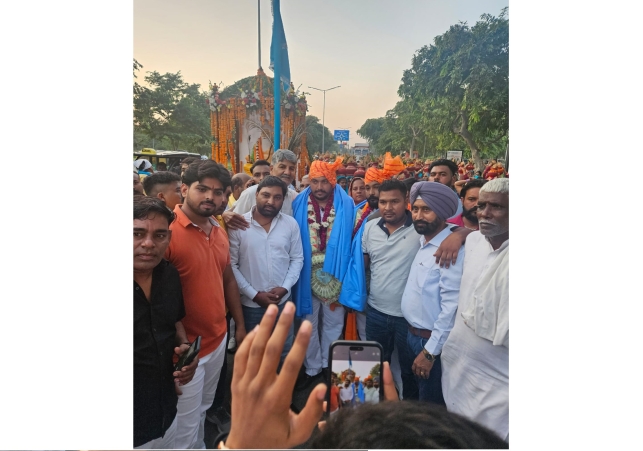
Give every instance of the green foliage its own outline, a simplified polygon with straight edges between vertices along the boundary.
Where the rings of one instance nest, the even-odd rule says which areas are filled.
[[[310,157],[316,154],[323,153],[325,152],[338,153],[340,149],[337,143],[333,140],[333,136],[328,128],[328,127],[323,126],[324,138],[324,151],[322,152],[322,125],[316,116],[308,115],[306,118],[306,144]]]
[[[465,23],[454,24],[446,33],[435,38],[433,44],[421,48],[413,55],[411,68],[404,71],[398,94],[402,99],[383,118],[368,119],[358,131],[380,153],[387,151],[398,153],[415,150],[425,157],[442,156],[448,150],[468,148],[464,155],[473,157],[477,165],[481,164],[481,158],[503,155],[508,143],[508,56],[509,52],[507,7],[496,17],[485,13],[472,28]]]
[[[159,142],[166,140],[169,144],[169,150],[185,150],[194,151],[208,155],[210,147],[211,133],[209,121],[209,108],[206,102],[207,94],[200,91],[200,85],[184,83],[180,73],[167,73],[162,75],[155,71],[149,73],[144,79],[148,86],[144,87],[134,84],[134,116],[135,146],[137,133],[139,137],[144,136]],[[143,67],[135,61],[134,68]]]
[[[239,97],[241,91],[252,90],[260,93],[260,87],[262,87],[261,92],[266,96],[273,96],[273,83],[272,85],[273,78],[265,75],[258,76],[249,76],[235,82],[231,85],[226,87],[220,91],[220,97],[222,100],[226,100],[232,97]],[[262,83],[259,83],[259,76],[261,79]]]
[[[379,363],[375,365],[374,365],[371,370],[370,369],[369,375],[374,378],[380,375],[380,365]]]

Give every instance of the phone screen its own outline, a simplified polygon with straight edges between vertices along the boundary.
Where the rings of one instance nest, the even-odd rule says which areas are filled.
[[[328,411],[331,415],[343,408],[353,408],[364,404],[380,402],[382,396],[381,381],[382,350],[379,343],[359,341],[337,341],[332,344],[330,351],[331,358],[330,367],[331,377],[328,401]]]

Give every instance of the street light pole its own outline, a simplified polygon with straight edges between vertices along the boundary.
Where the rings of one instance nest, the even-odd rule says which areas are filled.
[[[309,86],[308,87],[309,89],[313,89],[324,92],[323,108],[322,127],[322,146],[321,153],[323,154],[324,150],[325,124],[325,97],[326,91],[329,91],[340,87],[342,86],[338,86],[331,88],[325,89],[321,89]]]

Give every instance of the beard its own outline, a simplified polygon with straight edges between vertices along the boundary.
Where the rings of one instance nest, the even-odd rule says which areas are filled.
[[[215,216],[222,213],[226,207],[220,208],[222,207],[217,208],[216,204],[213,202],[208,202],[204,201],[196,205],[189,197],[186,197],[185,202],[189,207],[192,211],[200,216],[206,217]]]
[[[433,233],[438,230],[438,228],[444,223],[438,219],[434,221],[430,222],[422,220],[417,220],[412,222],[417,233],[421,235],[428,235]]]
[[[311,191],[311,193],[316,200],[318,201],[322,201],[322,202],[326,200],[330,197],[330,192],[327,192],[319,189],[315,191]]]
[[[376,210],[378,207],[379,197],[377,197],[373,195],[372,195],[367,198],[368,204],[371,209],[372,210]]]
[[[257,204],[257,211],[263,216],[267,218],[274,218],[279,212],[279,210],[272,206],[261,205]]]
[[[479,220],[478,223],[480,229],[479,229],[482,235],[488,237],[494,237],[508,232],[508,225],[505,226],[492,221],[486,220]]]
[[[471,222],[475,224],[479,223],[478,222],[477,213],[477,206],[472,207],[474,208],[469,209],[465,209],[463,205],[463,211],[462,216],[469,220]]]

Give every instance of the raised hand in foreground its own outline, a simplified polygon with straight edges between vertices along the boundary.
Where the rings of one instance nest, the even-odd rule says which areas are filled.
[[[268,448],[291,448],[305,442],[311,435],[322,414],[322,405],[327,387],[322,383],[313,389],[303,410],[298,415],[290,410],[293,390],[310,338],[312,327],[310,321],[304,321],[285,360],[280,375],[276,372],[287,335],[294,318],[295,308],[293,302],[287,302],[273,333],[273,328],[278,311],[276,305],[269,305],[259,326],[247,334],[236,354],[232,379],[232,409],[231,430],[225,443],[226,448],[237,449]]]

